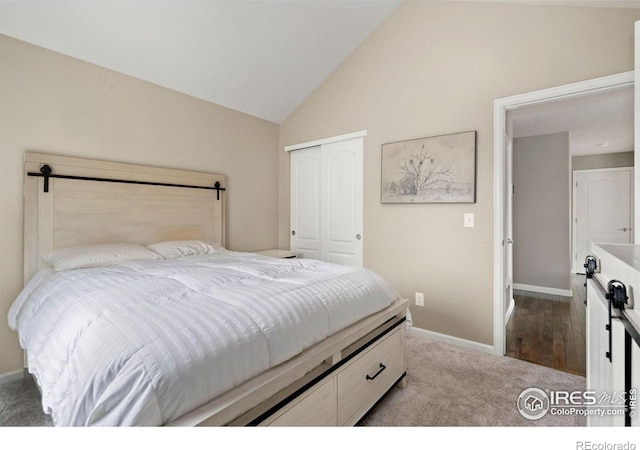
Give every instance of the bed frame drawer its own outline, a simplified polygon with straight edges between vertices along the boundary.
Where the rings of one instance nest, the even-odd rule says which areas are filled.
[[[404,327],[400,327],[357,357],[342,369],[337,375],[338,407],[338,424],[349,426],[356,424],[360,419],[378,400],[388,390],[393,386],[404,373],[403,354],[397,350],[401,348],[402,333],[406,332]]]
[[[396,324],[360,351],[351,354],[340,366],[275,412],[255,422],[261,426],[352,426],[357,424],[388,391],[404,377],[406,368],[404,347],[406,336],[406,327]]]
[[[303,395],[282,411],[276,414],[260,425],[273,426],[337,426],[337,408],[336,381],[335,377],[330,377]]]

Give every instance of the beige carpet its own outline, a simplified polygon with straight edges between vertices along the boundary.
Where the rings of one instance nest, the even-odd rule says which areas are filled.
[[[516,407],[517,399],[524,389],[534,387],[546,390],[584,391],[586,387],[586,378],[508,357],[499,357],[423,338],[411,333],[408,339],[408,385],[406,389],[395,388],[363,422],[365,426],[580,426],[586,426],[586,419],[582,416],[553,416],[549,413],[541,419],[533,421],[523,418]]]

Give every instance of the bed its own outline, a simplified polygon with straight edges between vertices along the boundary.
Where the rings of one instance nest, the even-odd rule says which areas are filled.
[[[8,318],[25,350],[25,363],[43,393],[43,406],[59,426],[202,425],[355,425],[392,387],[405,384],[406,367],[405,354],[407,302],[383,279],[369,270],[300,259],[281,259],[225,249],[225,178],[221,175],[30,153],[25,153],[25,288],[13,304]]]

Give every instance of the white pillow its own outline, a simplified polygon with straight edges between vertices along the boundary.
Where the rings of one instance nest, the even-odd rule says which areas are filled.
[[[55,251],[42,258],[53,267],[55,271],[83,268],[102,267],[115,265],[126,261],[135,260],[152,260],[163,259],[160,255],[139,244],[121,243],[115,244],[106,244],[86,245],[66,248]]]
[[[194,240],[178,240],[176,241],[166,241],[147,245],[147,248],[167,259],[171,259],[185,256],[196,255],[221,253],[226,251],[226,249],[217,243]]]

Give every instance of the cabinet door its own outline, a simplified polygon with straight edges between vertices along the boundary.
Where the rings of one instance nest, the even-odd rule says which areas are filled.
[[[322,175],[321,230],[322,240],[321,259],[329,262],[360,267],[363,263],[363,187],[362,138],[322,145]]]
[[[606,355],[609,350],[609,332],[606,328],[609,322],[608,315],[607,301],[591,278],[588,282],[586,315],[587,345],[587,391],[594,391],[598,396],[605,395],[613,399],[619,398],[620,394],[624,392],[624,327],[618,319],[612,319],[612,347],[611,362]],[[624,426],[624,416],[616,415],[609,415],[599,416],[590,414],[587,418],[587,426]],[[595,407],[605,407],[612,406],[605,402]]]
[[[301,258],[320,259],[321,235],[320,211],[321,193],[321,148],[317,146],[291,152],[291,228],[290,247],[291,251]]]

